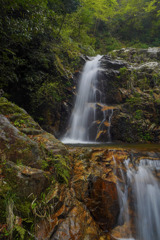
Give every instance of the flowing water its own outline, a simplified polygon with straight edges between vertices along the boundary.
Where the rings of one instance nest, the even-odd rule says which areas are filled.
[[[121,240],[125,239],[130,240],[160,240],[160,185],[158,181],[157,173],[160,169],[160,160],[154,160],[144,159],[136,164],[129,159],[124,162],[119,169],[113,155],[113,159],[115,163],[115,174],[117,174],[117,190],[119,198],[120,210],[118,221],[119,226],[128,225],[127,235],[125,238],[121,238]],[[78,144],[86,144],[96,143],[97,137],[102,131],[104,123],[108,127],[106,133],[108,137],[108,142],[111,142],[110,126],[113,113],[113,109],[103,106],[103,102],[101,100],[101,91],[98,87],[98,72],[100,65],[101,56],[98,55],[90,61],[87,61],[84,67],[79,83],[78,91],[73,111],[70,120],[68,130],[62,140],[63,143]],[[97,105],[102,107],[102,116],[99,122],[97,116]],[[94,123],[100,122],[98,126]],[[96,134],[92,134],[95,130]]]
[[[160,240],[160,226],[159,228],[160,220],[160,185],[157,179],[156,174],[160,169],[160,160],[153,160],[145,159],[141,160],[137,166],[133,167],[129,167],[130,163],[129,159],[125,161],[125,165],[127,172],[126,181],[125,179],[123,170],[120,171],[121,177],[125,182],[125,186],[123,188],[118,180],[117,183],[117,188],[121,209],[118,222],[121,226],[124,222],[129,223],[131,219],[135,221],[133,223],[136,229],[135,233],[132,233],[132,228],[130,225],[130,229],[128,239],[145,240]],[[132,207],[134,211],[134,217],[130,216],[128,202],[130,197],[130,193],[132,196]]]
[[[97,103],[102,104],[101,97],[101,91],[98,87],[98,72],[100,65],[100,60],[103,56],[98,55],[90,60],[92,61],[87,61],[84,67],[79,83],[78,91],[73,111],[70,118],[68,131],[67,131],[62,140],[63,143],[70,143],[74,144],[79,143],[87,143],[96,142],[96,137],[98,133],[101,129],[102,124],[100,124],[98,128],[96,127],[97,119]],[[114,110],[103,110],[103,116],[102,123],[108,118],[109,125],[108,130],[108,141],[111,141],[110,131],[111,119]],[[98,129],[97,132],[94,130]]]

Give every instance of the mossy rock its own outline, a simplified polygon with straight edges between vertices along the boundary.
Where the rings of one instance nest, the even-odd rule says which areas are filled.
[[[9,184],[12,188],[12,191],[16,192],[17,195],[27,197],[31,194],[35,196],[39,196],[49,185],[51,181],[51,176],[49,172],[43,172],[45,171],[39,169],[33,168],[23,165],[18,165],[12,162],[8,161],[3,165],[3,173],[5,177],[5,179]]]
[[[21,114],[25,114],[26,112],[25,110],[10,102],[6,99],[7,98],[2,97],[0,99],[0,113],[5,115],[17,113]]]
[[[9,160],[15,162],[21,161],[24,164],[30,166],[36,167],[40,167],[41,161],[41,153],[37,143],[32,140],[22,133],[10,123],[8,119],[2,115],[0,115],[0,149],[5,156],[6,160]]]

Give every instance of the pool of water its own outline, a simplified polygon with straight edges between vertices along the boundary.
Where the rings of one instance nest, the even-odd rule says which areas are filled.
[[[101,148],[114,149],[120,149],[118,148],[125,149],[130,149],[142,151],[151,151],[160,152],[160,144],[150,144],[136,143],[132,144],[124,143],[115,143],[111,142],[105,143],[99,143],[101,142],[93,143],[86,142],[84,143],[74,143],[66,144],[67,146],[72,147],[87,147]]]

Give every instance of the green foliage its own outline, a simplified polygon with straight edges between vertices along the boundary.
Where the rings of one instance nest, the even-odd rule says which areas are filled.
[[[26,230],[22,227],[18,225],[15,225],[14,227],[14,231],[16,231],[16,238],[21,239],[19,240],[23,240],[25,237]]]
[[[58,178],[60,182],[66,182],[64,183],[68,184],[68,180],[70,176],[70,169],[68,165],[68,159],[67,157],[63,157],[60,155],[56,155],[54,161],[53,160],[54,164],[54,167]]]
[[[144,141],[147,142],[152,140],[152,137],[150,133],[149,132],[145,132],[140,130],[138,132],[139,137]]]
[[[160,104],[160,99],[156,99],[155,102],[158,104]]]
[[[48,103],[55,104],[57,102],[61,101],[62,99],[61,92],[61,88],[58,82],[53,83],[51,82],[52,83],[47,83],[45,82],[38,90],[36,94],[37,102],[38,105],[40,105],[44,103]]]
[[[119,72],[120,70],[120,75],[122,78],[125,74],[126,76],[127,68],[125,67],[121,68],[120,68]]]
[[[139,120],[143,118],[143,111],[139,109],[137,110],[136,111],[134,117],[135,119]]]
[[[25,121],[22,119],[18,120],[17,119],[14,123],[14,126],[19,127],[20,127],[25,124]]]
[[[92,55],[99,53],[105,54],[109,51],[127,46],[132,46],[145,48],[149,46],[160,46],[160,33],[159,29],[160,25],[160,4],[158,0],[129,0],[111,1],[101,0],[30,0],[26,1],[14,0],[0,0],[1,5],[0,14],[0,63],[0,86],[8,97],[19,105],[24,107],[27,111],[39,119],[44,119],[42,109],[49,105],[55,106],[60,105],[66,98],[66,88],[72,84],[72,75],[74,71],[79,69],[80,57],[81,54]],[[147,83],[139,83],[142,90],[147,88]],[[125,69],[121,69],[119,74],[125,76]],[[158,86],[159,83],[159,77],[155,76],[155,81]]]
[[[155,46],[159,46],[159,33],[157,33],[157,27],[160,26],[158,11],[159,11],[159,1],[157,0],[148,0],[150,1],[142,0],[137,1],[135,0],[130,0],[128,1],[124,0],[120,0],[119,3],[118,10],[114,18],[111,22],[110,27],[112,34],[116,35],[119,39],[127,44],[127,46],[142,47]]]
[[[54,167],[54,171],[59,182],[68,184],[68,180],[70,176],[70,174],[69,159],[70,158],[59,155],[54,155],[56,156],[49,155],[51,156],[47,157],[47,161],[51,162],[49,163],[51,164],[49,165]]]
[[[69,160],[68,156],[59,155],[55,155],[50,152],[46,151],[43,145],[42,143],[41,148],[45,157],[42,162],[42,169],[47,170],[51,170],[49,171],[53,172],[53,182],[55,181],[54,176],[60,183],[64,183],[68,184],[68,181],[70,177],[70,173]]]
[[[153,79],[155,86],[160,86],[160,73],[158,72],[159,73],[154,73],[153,75]]]
[[[71,13],[75,11],[76,11],[76,10],[80,3],[79,0],[48,0],[48,6],[51,10],[52,9],[59,14],[64,14]]]
[[[150,88],[150,82],[148,78],[146,77],[145,77],[139,81],[138,86],[139,86],[141,90],[145,90]]]
[[[132,97],[126,100],[126,102],[127,102],[132,106],[141,104],[142,99],[141,101],[141,95],[138,93],[137,93],[133,96],[135,97]]]

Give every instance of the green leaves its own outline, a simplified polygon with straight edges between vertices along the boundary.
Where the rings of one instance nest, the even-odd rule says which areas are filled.
[[[51,82],[49,83],[44,83],[39,89],[36,95],[37,99],[37,103],[38,105],[42,105],[44,103],[50,102],[50,104],[53,104],[62,100],[60,99],[62,98],[60,93],[61,91],[61,87],[60,87],[58,82]]]
[[[17,237],[20,237],[20,240],[23,240],[25,236],[26,231],[22,226],[16,225],[15,224],[14,229],[15,229],[19,236]]]
[[[67,157],[63,157],[60,155],[56,155],[54,161],[54,166],[57,176],[58,177],[60,182],[61,182],[61,181],[66,183],[67,184],[68,184],[68,180],[70,176],[70,169],[68,165],[68,159]]]
[[[157,5],[156,7],[157,3],[156,5],[157,1],[158,0],[153,0],[151,1],[146,3],[146,7],[144,8],[147,13],[148,11],[148,13],[156,9]]]
[[[82,6],[84,6],[84,8],[89,8],[92,12],[93,16],[98,19],[100,19],[104,21],[106,21],[115,14],[115,9],[117,5],[117,1],[115,0],[105,1],[107,0],[82,0]]]

